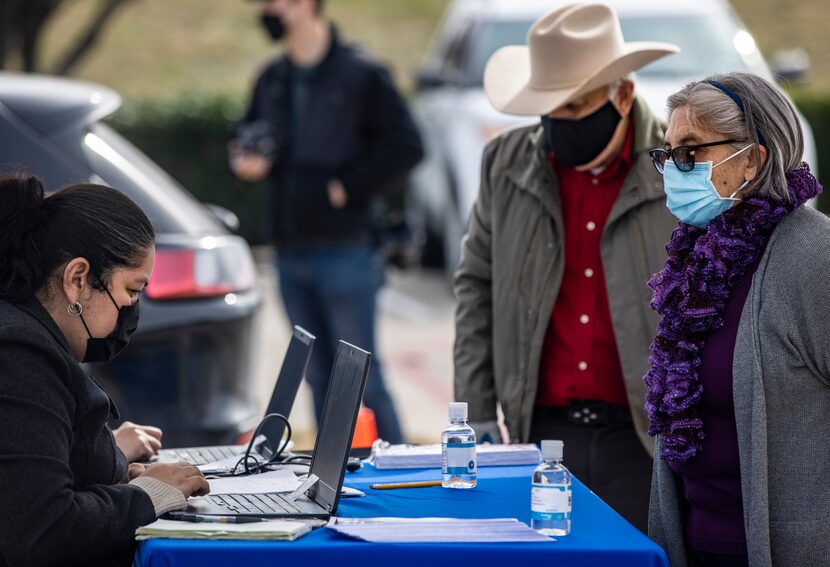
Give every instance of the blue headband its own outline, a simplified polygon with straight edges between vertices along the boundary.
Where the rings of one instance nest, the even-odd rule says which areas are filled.
[[[745,111],[743,103],[738,95],[731,89],[722,83],[716,81],[710,80],[706,80],[705,82],[715,87],[723,92],[731,98],[736,104],[742,112],[746,112]]]
[[[745,114],[744,104],[738,95],[733,90],[722,83],[712,80],[706,80],[705,82],[721,91],[732,99],[743,113]],[[759,142],[766,147],[766,143],[763,136],[760,131],[756,128],[756,133],[758,136]]]

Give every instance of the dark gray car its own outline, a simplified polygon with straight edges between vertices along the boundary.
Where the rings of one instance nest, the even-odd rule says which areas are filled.
[[[111,363],[90,366],[90,372],[115,400],[123,419],[159,426],[164,429],[164,445],[175,446],[234,441],[251,428],[256,411],[252,392],[255,320],[262,303],[250,249],[243,239],[232,234],[211,209],[196,200],[148,158],[101,121],[119,107],[122,101],[115,92],[97,85],[48,77],[0,73],[0,173],[23,169],[41,176],[50,190],[75,182],[98,182],[117,188],[133,199],[152,220],[158,235],[154,274],[141,299],[141,323],[128,348]]]

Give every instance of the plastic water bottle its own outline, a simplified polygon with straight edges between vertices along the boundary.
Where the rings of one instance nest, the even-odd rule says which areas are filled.
[[[563,442],[558,440],[546,440],[541,442],[541,450],[543,461],[533,472],[531,498],[531,527],[546,536],[565,536],[570,533],[571,525],[572,496],[571,485],[571,473],[562,465],[563,449]]]
[[[476,442],[475,431],[467,423],[467,402],[462,402],[449,403],[449,425],[443,430],[441,438],[442,450],[442,471],[443,475],[442,486],[448,488],[472,488],[476,486]]]

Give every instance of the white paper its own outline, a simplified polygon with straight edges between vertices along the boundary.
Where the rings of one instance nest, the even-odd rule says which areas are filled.
[[[377,448],[373,450],[371,460],[377,469],[428,468],[440,468],[442,464],[442,453],[440,444],[432,445],[391,445]],[[496,444],[475,445],[475,454],[478,467],[489,466],[521,465],[538,464],[541,460],[541,455],[537,446],[533,444],[514,444],[510,445]]]
[[[281,520],[269,520],[241,524],[231,523],[191,522],[173,520],[159,519],[154,522],[138,529],[141,530],[184,532],[215,532],[219,531],[236,532],[243,532],[298,533],[305,531],[308,526],[304,523]]]
[[[289,470],[277,470],[254,475],[221,478],[209,480],[211,495],[232,494],[250,494],[291,492],[297,489],[301,483],[293,472]]]
[[[241,524],[225,523],[190,522],[160,519],[148,525],[138,528],[136,532],[136,539],[165,538],[201,539],[205,538],[228,539],[254,539],[258,540],[275,539],[293,539],[309,532],[312,527],[305,523],[280,520],[271,520]]]
[[[370,542],[385,543],[430,543],[465,542],[486,543],[525,542],[549,542],[553,539],[540,534],[515,518],[479,519],[423,518],[336,518],[331,521],[327,527],[345,535]]]

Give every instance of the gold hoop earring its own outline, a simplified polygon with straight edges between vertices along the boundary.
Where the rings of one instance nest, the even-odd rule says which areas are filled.
[[[83,308],[80,302],[75,301],[77,302],[67,305],[67,311],[69,315],[77,317],[81,315],[83,311]]]

